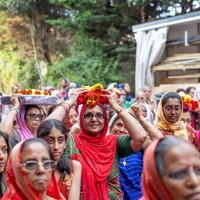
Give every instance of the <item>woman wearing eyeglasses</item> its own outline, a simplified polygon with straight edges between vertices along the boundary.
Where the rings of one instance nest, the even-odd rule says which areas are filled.
[[[60,121],[55,119],[50,119],[45,121],[39,126],[38,131],[37,137],[44,139],[49,145],[51,147],[54,159],[55,160],[57,164],[54,172],[58,185],[60,191],[67,200],[79,200],[80,198],[80,193],[81,171],[81,165],[78,161],[72,160],[71,161],[64,150],[65,149],[68,137],[68,133],[66,128],[64,124]],[[54,184],[51,182],[48,188],[47,194],[51,194],[53,197],[54,191]]]
[[[72,159],[78,160],[82,166],[81,191],[81,200],[98,200],[123,199],[123,194],[119,182],[119,174],[118,161],[119,157],[127,156],[132,154],[139,150],[146,139],[146,133],[140,124],[127,112],[125,112],[123,108],[118,105],[117,100],[117,95],[114,89],[108,90],[103,90],[103,86],[101,84],[97,84],[91,87],[75,89],[71,94],[70,98],[65,105],[59,107],[47,118],[55,118],[61,121],[65,117],[65,112],[69,110],[69,108],[75,104],[77,104],[79,113],[80,125],[80,132],[76,135],[72,135],[69,148]],[[108,116],[105,108],[105,104],[109,104],[112,109],[115,110],[124,122],[130,134],[131,135],[106,135],[108,130]]]
[[[200,157],[199,153],[195,147],[189,142],[179,137],[170,136],[172,137],[163,138],[152,143],[147,149],[144,154],[143,180],[142,186],[143,186],[144,199],[147,200],[200,200]]]
[[[55,162],[52,154],[51,149],[45,141],[41,139],[37,138],[33,138],[24,142],[20,142],[14,147],[8,160],[8,164],[6,170],[6,177],[8,188],[2,199],[3,200],[54,200],[64,200],[64,197],[60,193],[54,176],[52,176],[52,172],[55,167]],[[51,180],[51,178],[54,183],[55,190],[54,191],[54,198],[46,194],[48,186]]]
[[[158,105],[158,107],[155,120],[155,124],[159,130],[164,134],[162,135],[173,135],[181,137],[187,140],[190,140],[190,132],[183,121],[181,121],[181,115],[183,111],[183,102],[181,97],[178,93],[174,92],[168,92],[164,94],[163,95]],[[193,140],[190,141],[193,142]]]
[[[11,99],[12,99],[13,106],[10,110],[5,118],[0,125],[0,130],[4,131],[11,138],[12,146],[14,146],[17,142],[26,140],[37,136],[37,130],[39,126],[42,122],[44,118],[44,115],[40,106],[34,105],[20,105],[17,95],[12,95]],[[19,129],[16,131],[13,130],[13,122],[15,118],[16,118]]]

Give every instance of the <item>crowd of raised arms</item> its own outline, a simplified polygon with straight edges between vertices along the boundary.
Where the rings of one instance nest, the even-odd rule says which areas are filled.
[[[8,106],[3,103],[4,95],[1,96],[0,151],[0,199],[5,200],[137,200],[200,200],[200,102],[200,87],[190,87],[173,91],[163,91],[159,99],[154,96],[151,86],[146,85],[135,93],[134,97],[132,93],[129,83],[112,83],[106,87],[99,83],[91,86],[79,86],[66,78],[62,80],[60,88],[50,87],[39,87],[38,97],[33,95],[31,90],[24,94],[25,89],[20,83],[12,87],[12,92],[8,97],[10,102]],[[40,103],[27,103],[30,98],[42,98],[46,95]],[[58,104],[47,103],[56,98]],[[26,101],[19,100],[23,94]],[[44,99],[48,96],[48,102]]]

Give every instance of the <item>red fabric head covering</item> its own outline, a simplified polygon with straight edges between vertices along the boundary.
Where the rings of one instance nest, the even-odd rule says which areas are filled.
[[[91,107],[93,107],[98,103],[105,103],[105,104],[109,103],[108,98],[104,96],[100,96],[103,95],[108,95],[108,92],[106,91],[102,91],[97,89],[97,90],[88,91],[81,94],[79,96],[77,100],[77,103],[78,105],[82,104],[86,104]]]
[[[173,200],[170,194],[167,190],[162,181],[158,172],[155,161],[155,151],[158,144],[163,138],[161,139],[156,141],[151,144],[147,149],[144,154],[144,161],[143,174],[142,185],[143,189],[144,197],[145,200]]]
[[[98,83],[91,87],[88,86],[84,87],[88,89],[89,90],[85,92],[80,94],[78,97],[77,102],[78,105],[83,104],[85,104],[89,106],[90,107],[94,107],[97,103],[100,104],[108,104],[109,102],[108,97],[104,95],[109,95],[109,92],[105,90],[103,90],[103,85],[102,85]],[[115,91],[119,98],[120,94],[120,93],[116,88]]]
[[[1,200],[42,200],[38,192],[35,191],[28,181],[24,173],[21,169],[20,167],[21,159],[21,149],[23,142],[21,142],[16,145],[15,146],[11,152],[10,156],[9,157],[6,169],[6,179],[8,187],[6,192],[2,198]],[[56,199],[61,200],[63,200],[58,195]],[[58,183],[54,182],[55,186]],[[57,194],[59,194],[59,191],[57,191]]]
[[[72,154],[72,158],[78,160],[82,165],[82,193],[83,199],[92,200],[106,200],[110,199],[108,192],[108,186],[106,180],[107,176],[109,176],[112,165],[115,157],[117,144],[117,135],[112,135],[106,136],[108,128],[108,121],[105,108],[100,104],[108,101],[102,98],[98,98],[100,99],[95,104],[102,108],[105,115],[105,124],[100,136],[98,137],[93,137],[87,134],[83,126],[83,115],[88,105],[84,104],[83,105],[80,112],[80,123],[81,131],[78,135],[74,135],[75,142],[76,146],[81,153],[81,155],[77,153]],[[82,99],[83,101],[78,101],[78,103],[86,103],[87,99],[84,101],[83,96],[78,99]]]

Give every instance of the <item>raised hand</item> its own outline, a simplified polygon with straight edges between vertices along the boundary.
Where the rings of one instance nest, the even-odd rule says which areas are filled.
[[[20,103],[18,99],[18,95],[16,94],[12,94],[11,97],[11,102],[14,108],[15,107],[19,109],[20,107]]]
[[[101,96],[106,96],[108,98],[110,107],[114,109],[117,107],[119,107],[118,101],[118,97],[115,90],[112,88],[104,91],[107,91],[108,94],[107,95],[105,94]]]
[[[65,101],[72,106],[76,104],[78,96],[82,93],[87,91],[87,89],[85,88],[76,88],[72,90],[71,93],[69,100]]]

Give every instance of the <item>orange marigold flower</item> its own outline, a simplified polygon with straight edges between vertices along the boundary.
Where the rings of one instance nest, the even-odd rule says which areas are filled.
[[[82,86],[82,88],[85,88],[89,91],[87,92],[83,94],[82,95],[84,99],[85,97],[86,103],[87,105],[91,107],[94,107],[97,103],[99,100],[101,96],[101,92],[103,89],[103,85],[98,83],[98,84],[93,85],[92,87],[88,86]]]
[[[49,95],[49,92],[48,91],[44,91],[44,95]]]
[[[27,91],[25,90],[21,90],[21,94],[26,95],[27,93]]]
[[[32,94],[32,90],[30,89],[29,88],[26,92],[26,94],[31,95]]]
[[[41,91],[37,90],[35,92],[36,95],[41,95]]]

